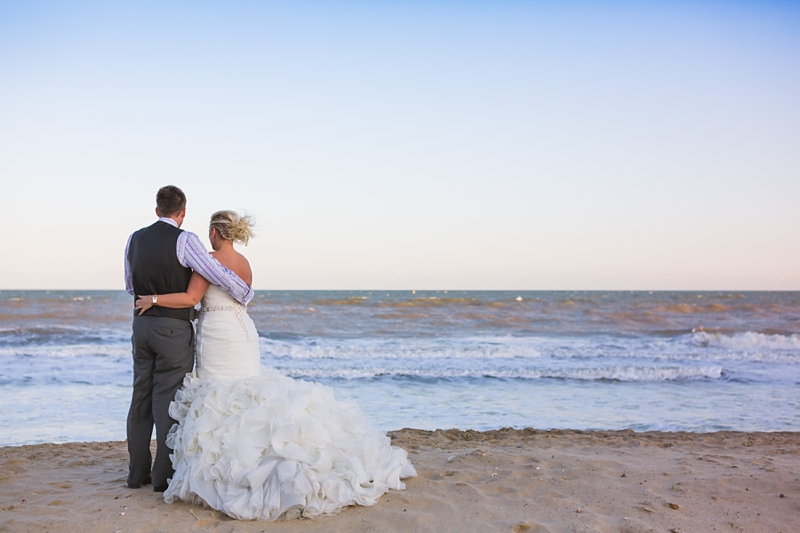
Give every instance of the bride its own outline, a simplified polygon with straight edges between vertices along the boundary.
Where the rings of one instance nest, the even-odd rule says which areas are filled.
[[[203,298],[197,329],[196,368],[185,379],[168,412],[177,422],[170,431],[166,442],[174,451],[171,457],[175,473],[163,497],[168,504],[177,499],[189,502],[200,502],[238,519],[274,520],[280,517],[309,517],[337,513],[346,505],[372,505],[389,489],[404,490],[403,478],[417,475],[404,450],[390,445],[390,439],[369,425],[356,402],[335,400],[332,389],[319,383],[295,380],[260,365],[258,333],[245,307],[195,272],[185,293],[158,295],[157,305],[175,308],[191,307]],[[209,235],[215,259],[252,286],[252,271],[246,258],[234,249],[233,242],[247,243],[252,234],[252,220],[233,211],[219,211],[211,216]],[[136,307],[145,310],[153,305],[152,294],[138,297]]]

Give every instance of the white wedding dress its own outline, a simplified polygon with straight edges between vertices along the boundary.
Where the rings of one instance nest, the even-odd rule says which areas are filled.
[[[298,516],[311,517],[335,513],[350,505],[373,505],[389,489],[403,490],[405,486],[401,479],[417,475],[404,449],[391,446],[389,438],[368,424],[356,402],[336,401],[332,389],[319,383],[292,379],[260,365],[257,331],[246,310],[218,286],[211,285],[204,296],[198,328],[195,371],[188,375],[170,407],[170,414],[176,421],[167,438],[167,443],[174,451],[172,461],[175,472],[164,495],[165,501],[201,502],[234,518],[270,520]]]

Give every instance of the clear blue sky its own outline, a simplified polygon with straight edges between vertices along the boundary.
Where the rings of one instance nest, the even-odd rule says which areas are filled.
[[[122,288],[122,250],[129,232],[152,222],[155,190],[166,183],[181,186],[190,198],[186,228],[205,237],[208,215],[219,208],[245,209],[259,217],[259,238],[243,250],[254,264],[256,289],[800,289],[800,4],[796,2],[102,2],[5,2],[0,2],[0,220],[4,234],[0,288]]]

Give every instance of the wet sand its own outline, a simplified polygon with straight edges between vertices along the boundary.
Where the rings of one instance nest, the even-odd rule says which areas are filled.
[[[429,531],[434,532],[492,531],[531,532],[709,532],[713,531],[800,532],[800,433],[634,433],[630,431],[502,430],[483,432],[451,430],[435,432],[405,429],[390,433],[394,444],[406,448],[420,475],[407,481],[407,491],[390,491],[373,507],[350,507],[338,515],[314,519],[285,520],[272,523],[233,520],[214,510],[182,503],[168,505],[150,487],[134,490],[125,487],[127,455],[124,442],[50,444],[0,448],[0,532],[42,531],[115,533],[168,531],[279,532]]]

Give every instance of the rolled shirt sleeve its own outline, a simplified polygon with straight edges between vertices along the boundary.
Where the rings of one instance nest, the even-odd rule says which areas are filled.
[[[124,264],[125,286],[125,290],[131,295],[135,296],[133,286],[131,267],[128,257],[129,250],[131,239],[133,235],[132,233],[128,239],[125,247]]]
[[[185,231],[180,234],[177,243],[177,257],[180,264],[197,272],[210,282],[223,288],[236,300],[246,306],[254,296],[254,290],[232,271],[222,265],[219,261],[209,254],[197,235],[191,232]]]

